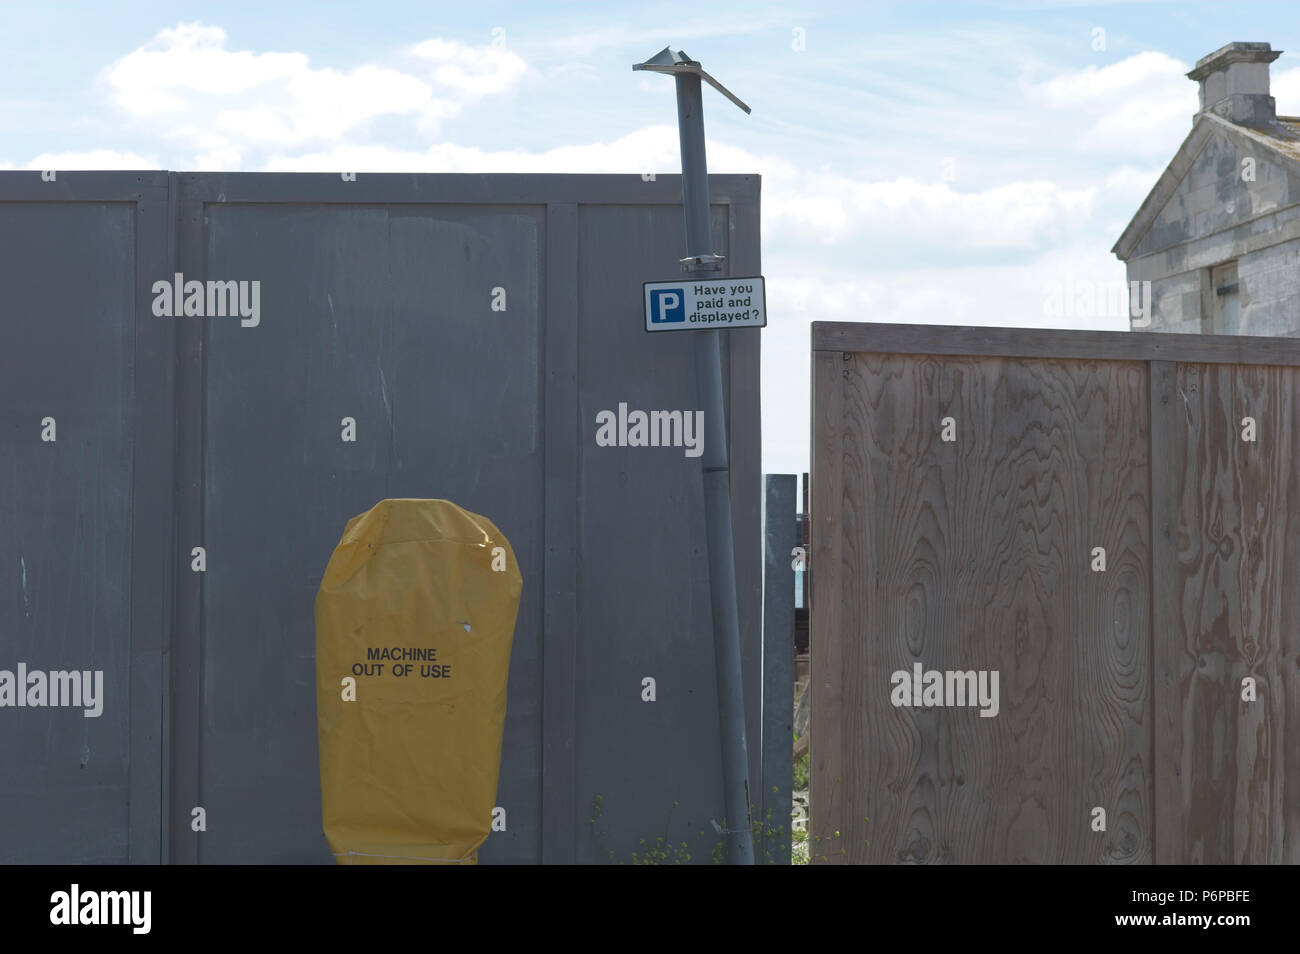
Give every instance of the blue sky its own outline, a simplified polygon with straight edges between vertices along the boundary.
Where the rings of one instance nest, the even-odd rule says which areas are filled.
[[[808,323],[815,319],[1109,329],[1129,327],[1121,314],[1059,314],[1048,305],[1053,290],[1121,283],[1124,268],[1108,251],[1191,127],[1197,87],[1183,75],[1198,58],[1232,40],[1266,41],[1287,52],[1272,65],[1272,92],[1282,115],[1300,115],[1300,18],[1293,3],[731,3],[382,3],[0,2],[0,169],[156,168],[177,170],[679,172],[672,81],[629,68],[667,45],[685,49],[754,109],[749,117],[706,88],[710,171],[763,175],[763,258],[770,314],[763,354],[764,471],[802,472],[808,460]]]

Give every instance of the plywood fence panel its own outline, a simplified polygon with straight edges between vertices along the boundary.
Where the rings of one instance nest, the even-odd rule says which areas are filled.
[[[811,406],[814,456],[825,464],[812,474],[813,487],[811,507],[811,566],[816,566],[811,583],[822,595],[820,621],[826,637],[810,661],[810,684],[820,722],[810,744],[810,797],[820,808],[809,820],[809,858],[815,862],[836,863],[843,861],[839,833],[845,824],[841,770],[846,758],[842,743],[843,712],[841,686],[843,670],[840,652],[846,630],[841,617],[848,604],[842,582],[846,577],[841,548],[845,536],[839,532],[840,520],[855,503],[843,494],[844,390],[841,379],[848,374],[838,353],[814,352],[812,363],[813,397]]]
[[[1300,803],[1297,662],[1300,591],[1300,390],[1300,368],[1189,364],[1178,366],[1176,411],[1185,425],[1177,428],[1178,571],[1175,577],[1177,618],[1159,636],[1171,640],[1176,704],[1175,768],[1182,825],[1169,830],[1170,860],[1209,864],[1297,862]],[[1255,680],[1255,701],[1245,700],[1247,678]],[[1254,421],[1254,441],[1247,429],[1247,418]]]
[[[1195,336],[815,323],[814,327],[812,596],[813,754],[811,854],[816,863],[1004,863],[1295,862],[1297,849],[1297,626],[1300,622],[1300,424],[1295,416],[1300,356],[1292,341],[1267,350],[1250,341]],[[916,666],[944,677],[945,697],[910,699]],[[953,690],[974,684],[997,673],[997,692],[972,700]],[[1254,414],[1257,439],[1245,440],[1242,418]],[[1257,699],[1242,699],[1246,676],[1256,679]]]

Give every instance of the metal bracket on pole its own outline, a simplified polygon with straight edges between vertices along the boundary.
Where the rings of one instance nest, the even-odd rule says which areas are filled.
[[[725,256],[716,253],[712,254],[689,256],[679,260],[683,271],[721,271]]]
[[[697,395],[705,417],[701,466],[707,544],[725,806],[724,824],[713,826],[727,837],[729,863],[751,866],[754,862],[743,683],[741,661],[727,434],[723,388],[720,333],[716,328],[690,332],[695,336]],[[672,74],[675,80],[682,168],[682,194],[687,256],[679,261],[693,278],[704,278],[711,272],[721,272],[724,257],[712,251],[709,192],[702,107],[701,79],[714,87],[747,113],[751,110],[684,53],[667,48],[633,69]]]

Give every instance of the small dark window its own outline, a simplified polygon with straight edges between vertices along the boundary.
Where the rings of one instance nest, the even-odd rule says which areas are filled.
[[[1211,272],[1211,283],[1213,291],[1211,334],[1239,334],[1239,287],[1236,261],[1214,267]]]

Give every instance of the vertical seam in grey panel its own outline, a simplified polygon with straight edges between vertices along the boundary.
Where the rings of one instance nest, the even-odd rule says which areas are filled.
[[[546,863],[574,863],[578,822],[576,799],[576,646],[578,638],[577,601],[578,583],[577,534],[579,491],[578,389],[577,276],[579,229],[576,203],[552,203],[547,206],[545,251],[543,341],[545,367],[542,390],[545,491],[543,625],[541,804],[541,862]]]

